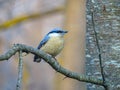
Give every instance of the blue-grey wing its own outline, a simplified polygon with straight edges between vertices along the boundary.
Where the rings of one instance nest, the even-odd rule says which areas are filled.
[[[39,49],[44,45],[45,45],[48,40],[49,40],[49,36],[45,36],[44,38],[40,43],[37,48],[38,49]],[[34,58],[34,62],[38,62],[38,64],[41,60],[41,58],[39,56],[35,55]]]
[[[45,36],[44,38],[40,43],[37,49],[39,49],[45,44],[47,44],[45,43],[49,40],[49,36]]]

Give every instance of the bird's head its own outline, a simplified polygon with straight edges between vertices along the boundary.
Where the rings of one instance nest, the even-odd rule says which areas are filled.
[[[60,28],[56,28],[54,29],[47,34],[47,35],[51,37],[59,36],[63,36],[69,31],[63,30]]]

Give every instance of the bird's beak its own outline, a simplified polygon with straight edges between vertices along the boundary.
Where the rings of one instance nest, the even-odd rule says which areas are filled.
[[[64,33],[68,33],[68,31],[64,30]]]

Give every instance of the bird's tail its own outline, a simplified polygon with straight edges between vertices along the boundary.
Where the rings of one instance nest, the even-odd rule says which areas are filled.
[[[34,58],[34,60],[33,61],[38,63],[41,62],[41,58],[39,56],[35,55]]]

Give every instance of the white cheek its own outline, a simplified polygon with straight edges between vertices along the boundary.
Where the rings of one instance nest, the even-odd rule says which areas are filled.
[[[48,35],[51,37],[61,36],[61,35],[57,33],[53,33]]]

